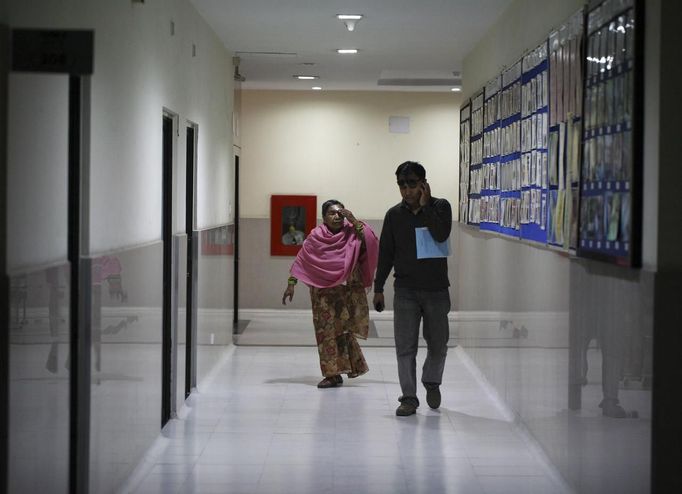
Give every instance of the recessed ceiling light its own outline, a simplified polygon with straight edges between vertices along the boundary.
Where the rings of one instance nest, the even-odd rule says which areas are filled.
[[[314,86],[313,85],[312,90],[322,90],[322,87],[318,86]]]
[[[356,25],[363,17],[363,15],[357,14],[337,14],[337,19],[343,21],[348,31],[354,31]]]
[[[452,87],[451,90],[453,92],[461,92],[461,88],[459,87]]]
[[[337,53],[342,54],[357,54],[359,50],[355,49],[336,49]]]
[[[243,59],[250,58],[293,58],[298,56],[298,54],[294,52],[285,52],[263,51],[238,51],[234,53]]]
[[[294,75],[293,77],[298,79],[301,80],[312,80],[320,78],[318,77],[320,76],[306,75]]]

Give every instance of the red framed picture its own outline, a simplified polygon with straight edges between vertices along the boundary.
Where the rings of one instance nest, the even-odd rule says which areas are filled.
[[[316,225],[317,198],[313,195],[271,195],[271,256],[296,256],[305,238]]]

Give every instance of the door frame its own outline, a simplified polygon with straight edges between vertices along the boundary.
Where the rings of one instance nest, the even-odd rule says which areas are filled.
[[[239,244],[239,217],[240,213],[239,202],[239,188],[240,166],[240,156],[239,149],[235,145],[234,162],[234,220],[233,273],[233,342],[236,339],[239,332]]]
[[[196,180],[198,133],[198,124],[187,120],[185,129],[186,135],[185,192],[185,230],[187,238],[186,301],[186,323],[185,374],[184,399],[188,398],[192,390],[196,385],[196,355],[197,314],[198,252],[198,240],[199,234],[196,230]]]
[[[174,190],[174,169],[176,161],[177,114],[165,108],[162,112],[162,191],[161,214],[162,266],[162,282],[161,367],[161,428],[174,416],[175,410],[174,398],[175,392],[175,380],[173,375],[177,367],[173,364],[174,358],[175,338],[172,331],[176,330],[173,306],[176,301],[173,288],[173,265],[174,261],[173,236],[174,224],[173,220]]]

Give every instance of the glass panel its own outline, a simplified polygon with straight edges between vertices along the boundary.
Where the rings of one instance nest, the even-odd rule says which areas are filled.
[[[69,318],[69,299],[70,287],[69,264],[62,265],[11,277],[9,384],[9,492],[68,492],[69,442],[69,351],[70,341]]]
[[[233,261],[232,226],[223,226],[200,232],[199,243],[198,268],[199,273],[197,324],[197,383],[199,387],[224,350],[225,346],[232,343],[232,317],[234,268]]]
[[[459,255],[468,262],[458,264],[458,318],[456,336],[464,351],[478,368],[491,390],[528,431],[538,450],[557,473],[575,492],[648,492],[650,483],[652,382],[653,273],[589,261],[569,260],[552,252],[526,248],[501,239],[479,239],[458,228],[460,234]]]
[[[59,75],[11,74],[9,78],[8,149],[7,189],[8,195],[7,224],[7,244],[8,266],[11,273],[9,347],[9,447],[8,481],[10,492],[68,492],[69,444],[69,384],[70,380],[69,361],[70,334],[69,321],[70,269],[66,262],[67,242],[67,180],[68,76]]]
[[[178,308],[177,317],[177,367],[176,390],[176,410],[179,412],[184,403],[185,393],[186,352],[187,310],[187,235],[177,235],[176,240],[178,263],[178,281],[177,304]]]
[[[161,243],[151,245],[93,259],[92,295],[93,311],[92,333],[93,345],[92,359],[90,492],[107,492],[127,478],[159,433],[161,421],[161,309],[162,290],[161,263],[162,252]]]

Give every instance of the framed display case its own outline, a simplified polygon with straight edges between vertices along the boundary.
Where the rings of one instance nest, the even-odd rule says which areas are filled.
[[[587,14],[586,34],[584,100],[584,118],[582,142],[582,166],[580,182],[580,205],[578,255],[631,267],[639,267],[641,263],[642,114],[642,43],[639,1],[633,0],[606,0],[589,6]]]
[[[480,229],[568,253],[631,267],[641,266],[642,194],[642,97],[643,39],[641,31],[641,0],[594,0],[571,16],[542,43],[529,51],[473,95],[460,114],[460,220]]]
[[[483,143],[483,160],[481,168],[480,219],[480,229],[486,231],[499,232],[500,192],[499,180],[500,158],[500,111],[499,101],[501,89],[501,76],[497,76],[486,84],[484,91],[484,107],[483,116],[484,120]]]
[[[468,216],[468,208],[469,200],[468,196],[469,190],[470,145],[471,127],[471,103],[468,99],[460,109],[459,146],[459,206],[458,221],[466,224]]]
[[[482,90],[472,97],[471,104],[471,126],[470,149],[469,181],[468,204],[468,214],[467,223],[471,225],[479,225],[480,221],[480,205],[482,178],[483,150],[484,104],[484,92]]]
[[[519,222],[521,226],[521,239],[542,243],[547,243],[547,201],[548,179],[547,175],[548,159],[548,112],[549,90],[547,41],[525,55],[522,60],[521,119],[521,185],[519,213]]]
[[[500,97],[500,151],[499,184],[500,218],[498,231],[504,235],[518,239],[520,234],[519,212],[520,202],[521,150],[521,62],[520,60],[502,73],[502,87]]]
[[[548,234],[547,241],[550,246],[568,252],[575,253],[577,246],[581,143],[582,130],[583,46],[584,12],[582,8],[558,29],[550,33],[549,40],[549,114],[548,185],[549,191]]]

